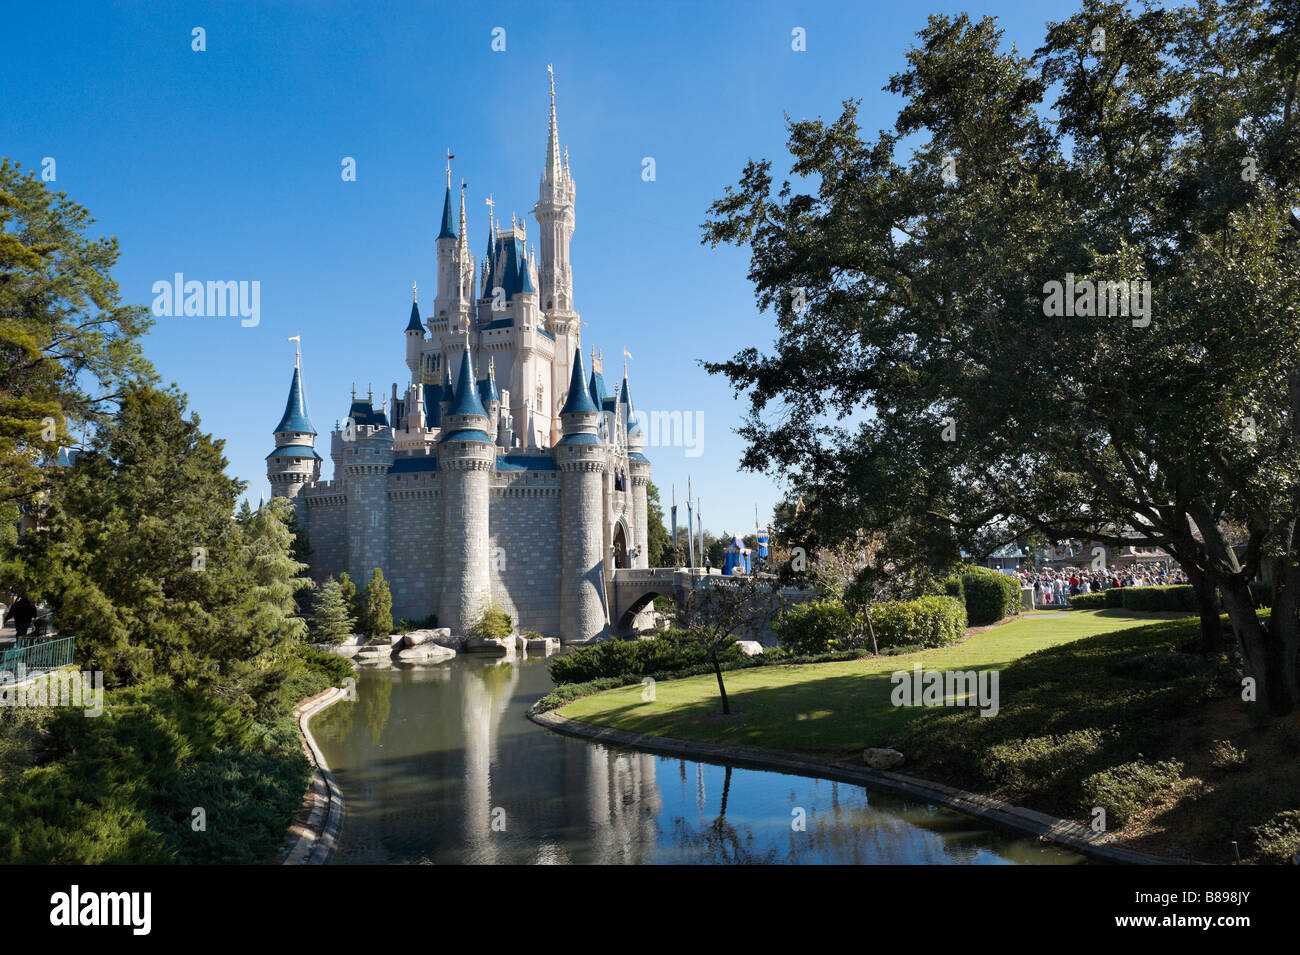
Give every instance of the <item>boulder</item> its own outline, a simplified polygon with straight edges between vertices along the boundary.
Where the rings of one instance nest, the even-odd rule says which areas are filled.
[[[356,656],[360,649],[357,645],[348,643],[342,643],[340,644],[315,644],[317,648],[331,654],[350,659]]]
[[[511,655],[515,650],[516,644],[514,636],[501,639],[473,638],[465,638],[465,651],[473,653],[487,653],[502,656]]]
[[[397,655],[398,661],[406,663],[437,663],[456,657],[456,651],[432,642],[426,642],[419,645],[400,650]]]
[[[763,655],[764,647],[757,641],[747,640],[745,641],[737,641],[736,646],[747,656]]]
[[[558,652],[560,648],[560,641],[556,638],[542,637],[538,638],[527,639],[526,645],[529,652],[547,654]]]
[[[405,648],[412,648],[434,641],[437,631],[430,629],[422,629],[408,632],[402,635],[402,641]]]
[[[893,769],[903,764],[905,757],[901,752],[888,748],[869,748],[864,751],[864,762],[871,768],[881,770],[888,770]]]

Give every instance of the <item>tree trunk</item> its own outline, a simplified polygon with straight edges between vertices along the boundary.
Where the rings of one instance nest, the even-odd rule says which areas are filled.
[[[1276,715],[1284,715],[1292,709],[1291,693],[1284,683],[1284,668],[1282,658],[1282,640],[1260,624],[1248,586],[1239,575],[1234,575],[1221,585],[1230,620],[1240,645],[1247,675],[1255,679],[1256,700],[1264,709]]]
[[[1188,578],[1194,588],[1201,629],[1201,650],[1206,653],[1218,653],[1224,649],[1224,638],[1218,590],[1205,574],[1198,569],[1185,567]]]
[[[711,661],[713,665],[721,697],[722,705],[722,711],[724,715],[730,715],[730,711],[729,702],[725,688],[720,664],[717,656],[716,651],[711,656]]]

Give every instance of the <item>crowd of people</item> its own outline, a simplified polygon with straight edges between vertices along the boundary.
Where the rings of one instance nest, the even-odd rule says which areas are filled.
[[[1070,596],[1102,592],[1113,587],[1156,586],[1188,584],[1188,579],[1181,570],[1164,563],[1096,571],[1070,567],[1059,569],[1043,569],[1021,568],[1016,573],[1023,586],[1034,590],[1034,606],[1068,606]]]

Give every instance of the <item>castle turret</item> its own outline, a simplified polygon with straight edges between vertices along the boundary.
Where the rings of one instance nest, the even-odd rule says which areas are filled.
[[[435,300],[434,313],[429,322],[430,326],[445,323],[448,308],[459,273],[459,264],[456,256],[457,236],[453,216],[451,189],[450,159],[448,159],[446,175],[446,188],[440,230],[435,243],[437,263],[437,295]]]
[[[605,633],[609,623],[606,607],[602,523],[603,477],[606,449],[599,435],[600,414],[588,391],[580,349],[575,349],[567,399],[560,413],[564,434],[552,451],[562,475],[561,482],[561,638],[565,643],[585,641]]]
[[[284,413],[274,432],[275,448],[266,458],[268,479],[272,489],[272,496],[286,497],[294,504],[300,524],[305,527],[307,516],[299,495],[304,487],[315,483],[320,476],[321,459],[314,447],[316,433],[308,416],[301,376],[301,354],[297,357]]]
[[[620,403],[626,423],[626,441],[633,508],[633,531],[635,552],[632,563],[633,567],[644,568],[649,566],[648,540],[648,486],[651,475],[650,459],[645,455],[646,437],[630,401],[630,394],[625,367],[620,396]]]
[[[405,330],[406,346],[406,363],[411,375],[412,382],[419,382],[421,374],[422,352],[422,347],[424,339],[424,327],[422,323],[418,307],[418,285],[413,284],[413,301],[407,326]]]
[[[342,462],[343,479],[346,483],[349,549],[346,561],[348,572],[358,587],[364,587],[374,568],[379,567],[390,580],[392,573],[389,557],[388,473],[393,463],[393,430],[384,411],[374,411],[371,397],[363,401],[354,397],[346,424],[336,440],[341,452],[335,459]]]
[[[495,364],[494,360],[490,355],[488,365],[488,376],[478,382],[479,394],[489,420],[487,432],[495,441],[498,433],[502,403],[495,379]]]
[[[496,464],[496,449],[487,431],[489,419],[479,394],[467,335],[453,401],[444,416],[438,450],[438,465],[443,484],[444,519],[443,528],[443,590],[438,612],[440,624],[462,634],[477,621],[490,595],[489,556],[489,502],[491,473]]]

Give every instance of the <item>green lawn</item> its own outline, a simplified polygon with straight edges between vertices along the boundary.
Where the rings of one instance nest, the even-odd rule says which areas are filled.
[[[643,702],[641,685],[607,691],[573,702],[560,711],[566,717],[625,730],[670,737],[824,755],[845,755],[871,745],[890,745],[905,722],[915,718],[919,709],[892,706],[890,674],[920,661],[926,669],[965,670],[999,668],[1034,651],[1091,636],[1153,623],[1152,617],[1119,610],[1037,612],[970,637],[959,645],[904,655],[831,663],[754,668],[723,673],[734,714],[722,718],[715,678],[711,674],[657,684],[655,701]]]

